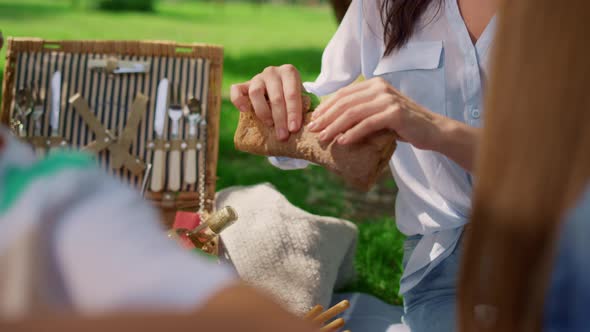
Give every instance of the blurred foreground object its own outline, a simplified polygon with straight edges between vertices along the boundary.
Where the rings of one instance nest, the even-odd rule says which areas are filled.
[[[210,215],[180,211],[177,213],[175,222],[173,228],[169,233],[169,237],[176,238],[187,248],[193,248],[202,250],[207,253],[214,255],[218,255],[218,237],[221,233],[235,222],[238,218],[237,214],[231,206],[226,206]]]
[[[191,312],[165,311],[122,312],[91,317],[86,317],[79,314],[69,314],[63,313],[52,315],[41,315],[20,320],[0,321],[0,331],[23,332],[37,331],[50,332],[128,332],[135,331],[150,332],[173,331],[232,331],[255,332],[308,332],[317,331],[312,324],[287,313],[268,298],[251,288],[243,285],[230,287],[213,296],[203,308]]]

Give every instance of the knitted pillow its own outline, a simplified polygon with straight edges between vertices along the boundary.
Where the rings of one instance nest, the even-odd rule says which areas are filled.
[[[357,227],[349,221],[330,217],[324,217],[311,214],[290,204],[285,197],[269,184],[262,184],[249,187],[232,187],[218,193],[216,203],[218,208],[229,205],[235,209],[238,215],[238,221],[222,233],[223,249],[222,255],[229,256],[241,278],[248,283],[269,293],[294,313],[302,314],[318,303],[328,308],[335,287],[339,287],[351,280],[354,275],[353,261],[356,247]]]

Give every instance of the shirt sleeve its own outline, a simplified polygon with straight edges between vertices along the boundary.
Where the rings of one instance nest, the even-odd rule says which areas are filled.
[[[382,51],[382,41],[381,34],[382,28],[379,23],[381,18],[377,9],[376,1],[353,0],[344,18],[336,32],[324,50],[322,61],[321,72],[315,82],[304,82],[304,88],[309,92],[321,96],[328,95],[353,82],[362,74],[371,73],[370,67],[375,67]]]
[[[75,308],[85,314],[96,314],[124,310],[193,311],[216,292],[234,282],[237,278],[231,268],[181,248],[175,241],[167,237],[164,229],[160,226],[156,212],[135,192],[107,177],[95,174],[96,180],[91,194],[81,199],[65,214],[54,235],[55,259],[67,291]]]

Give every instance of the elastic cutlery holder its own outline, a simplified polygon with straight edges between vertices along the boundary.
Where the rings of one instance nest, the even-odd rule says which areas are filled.
[[[215,192],[223,49],[217,46],[168,42],[110,41],[48,41],[26,38],[8,38],[7,59],[4,77],[1,121],[10,127],[17,136],[30,143],[40,157],[57,149],[71,149],[80,150],[96,155],[97,162],[106,172],[119,178],[138,190],[144,190],[145,197],[168,212],[179,210],[212,211]]]

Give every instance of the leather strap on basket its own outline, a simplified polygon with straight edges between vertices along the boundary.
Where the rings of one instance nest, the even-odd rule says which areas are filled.
[[[133,136],[136,132],[140,121],[147,108],[147,97],[140,93],[132,105],[132,110],[129,115],[127,124],[124,129],[121,138],[117,138],[113,133],[106,129],[89,109],[87,101],[78,93],[70,98],[69,102],[75,109],[89,128],[94,132],[96,139],[81,150],[97,153],[107,148],[111,155],[111,167],[117,169],[124,166],[136,175],[141,174],[146,167],[144,163],[136,157],[130,154],[128,150],[133,140]]]
[[[170,140],[170,150],[173,151],[178,151],[182,150],[182,145],[183,141],[182,140],[174,139],[175,140]]]
[[[112,158],[111,162],[112,168],[120,168],[125,163],[125,159],[129,156],[128,152],[138,131],[139,124],[147,109],[148,98],[142,94],[138,94],[131,107],[131,111],[128,116],[126,124],[121,135],[111,149]],[[143,169],[139,172],[143,171]]]

